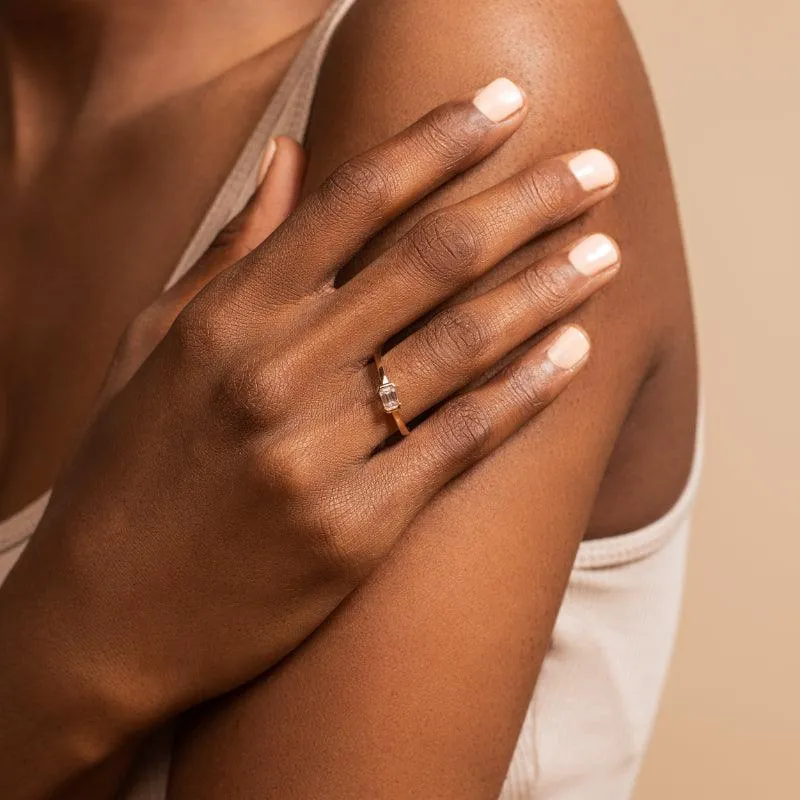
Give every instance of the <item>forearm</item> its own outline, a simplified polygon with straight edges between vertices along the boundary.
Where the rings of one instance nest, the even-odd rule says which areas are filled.
[[[110,797],[123,776],[133,742],[137,738],[129,695],[110,664],[94,657],[82,634],[83,624],[76,617],[81,613],[64,582],[31,552],[23,556],[0,589],[0,639],[3,643],[3,657],[0,661],[0,794],[3,798],[76,797]]]
[[[30,642],[19,642],[6,634],[5,626],[0,621],[0,633],[6,649],[0,673],[0,794],[6,798],[39,798],[55,796],[76,778],[100,765],[114,749],[116,742],[104,723],[94,718],[89,710],[95,704],[72,684],[64,680],[64,652],[50,653],[46,648],[30,646]],[[14,615],[20,633],[29,632],[29,621]]]

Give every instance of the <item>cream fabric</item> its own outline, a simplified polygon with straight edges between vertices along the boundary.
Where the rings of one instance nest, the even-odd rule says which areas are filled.
[[[701,459],[701,423],[692,475],[680,500],[665,517],[643,530],[581,545],[547,655],[501,795],[501,800],[621,800],[630,796],[651,731],[674,640],[680,606],[691,511],[699,479]],[[303,140],[318,75],[330,37],[355,0],[336,0],[308,37],[167,284],[172,285],[195,263],[222,227],[243,207],[254,190],[261,155],[270,136],[285,134]],[[153,736],[143,750],[124,795],[125,800],[164,800],[169,769],[171,733],[167,728]],[[42,516],[49,492],[0,525],[0,581],[4,580]]]

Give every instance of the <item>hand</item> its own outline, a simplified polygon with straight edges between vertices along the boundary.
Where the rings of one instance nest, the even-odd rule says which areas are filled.
[[[493,450],[562,391],[586,361],[589,339],[577,328],[556,329],[482,386],[451,396],[587,298],[615,275],[618,251],[609,239],[591,237],[569,252],[553,254],[485,294],[444,310],[384,355],[385,372],[396,382],[407,422],[447,400],[406,438],[383,448],[393,429],[377,398],[373,351],[537,235],[573,218],[614,190],[616,174],[611,160],[596,151],[554,158],[460,204],[428,216],[345,285],[335,289],[334,277],[377,231],[443,182],[484,158],[521,125],[525,105],[500,118],[501,98],[484,95],[440,107],[396,137],[345,164],[258,248],[212,280],[179,315],[162,342],[97,418],[75,460],[58,483],[45,518],[0,594],[0,630],[15,656],[10,668],[32,685],[59,697],[58,723],[79,728],[98,750],[119,744],[125,737],[257,676],[303,641],[390,549],[422,507],[452,479]]]

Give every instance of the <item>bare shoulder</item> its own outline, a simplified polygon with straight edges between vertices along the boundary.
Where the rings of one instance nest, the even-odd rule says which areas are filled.
[[[309,185],[317,184],[339,163],[398,130],[439,102],[476,89],[501,74],[512,78],[528,92],[533,111],[520,132],[492,158],[407,215],[374,246],[383,247],[429,210],[473,193],[527,165],[559,153],[597,146],[611,153],[621,166],[622,186],[616,197],[499,268],[501,276],[546,250],[562,246],[582,232],[602,231],[613,235],[622,245],[624,270],[614,285],[578,312],[576,318],[588,328],[596,346],[590,377],[581,384],[587,396],[619,389],[613,406],[627,416],[618,425],[605,477],[592,516],[588,535],[606,535],[644,525],[668,509],[682,490],[692,461],[697,395],[694,332],[689,285],[672,182],[658,116],[642,60],[622,12],[614,0],[437,0],[358,0],[333,39],[320,79],[308,140],[311,155]],[[578,389],[562,402],[581,404]]]
[[[507,148],[530,160],[572,142],[576,148],[590,141],[598,146],[619,144],[612,132],[619,129],[622,118],[658,136],[651,117],[630,118],[630,110],[650,105],[649,88],[633,41],[617,4],[611,0],[495,0],[491,3],[475,0],[357,0],[333,38],[320,82],[315,116],[326,106],[328,96],[345,102],[345,115],[367,111],[371,126],[348,134],[355,147],[362,147],[409,122],[434,104],[449,99],[455,93],[471,91],[504,73],[522,85],[530,96],[533,113],[526,123],[525,135]]]

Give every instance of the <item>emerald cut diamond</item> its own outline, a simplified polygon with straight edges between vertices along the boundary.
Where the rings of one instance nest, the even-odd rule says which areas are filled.
[[[378,389],[378,394],[382,402],[384,410],[388,413],[392,413],[400,408],[400,403],[398,398],[396,385],[390,381],[385,375],[381,384]]]

